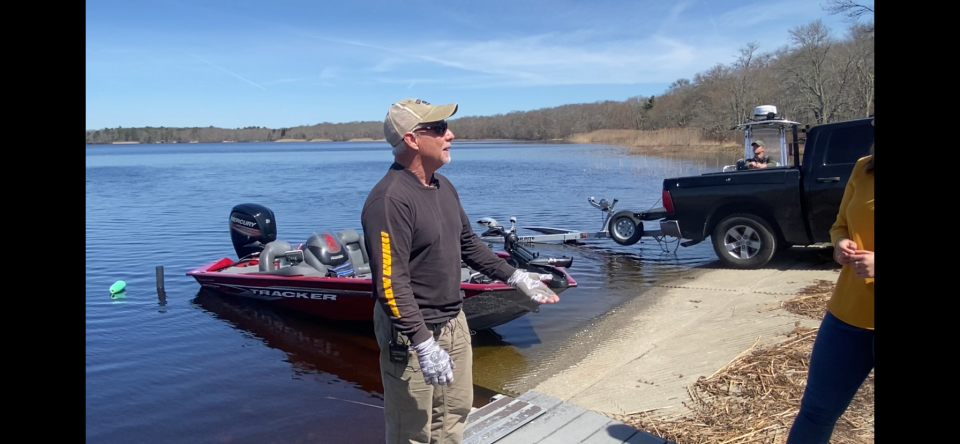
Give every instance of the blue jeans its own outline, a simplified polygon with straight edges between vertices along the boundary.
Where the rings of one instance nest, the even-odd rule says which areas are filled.
[[[788,436],[787,444],[799,444],[828,443],[836,423],[847,408],[860,387],[874,367],[874,330],[865,329],[846,324],[827,311],[820,326],[813,347],[806,387],[801,402],[801,407]]]

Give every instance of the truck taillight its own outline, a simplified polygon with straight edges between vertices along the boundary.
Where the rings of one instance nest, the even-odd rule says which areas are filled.
[[[667,213],[674,213],[674,205],[669,191],[665,189],[662,192],[662,199],[664,207]]]

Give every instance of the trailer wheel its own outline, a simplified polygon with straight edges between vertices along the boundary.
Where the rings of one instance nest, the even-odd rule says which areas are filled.
[[[776,237],[772,228],[763,218],[752,214],[741,213],[728,216],[719,222],[711,235],[713,247],[719,259],[727,266],[740,269],[755,269],[766,265],[773,257],[778,249]]]
[[[617,213],[610,219],[609,233],[611,238],[618,244],[627,246],[632,245],[638,242],[642,236],[643,232],[642,222],[638,219],[632,211],[625,210]]]

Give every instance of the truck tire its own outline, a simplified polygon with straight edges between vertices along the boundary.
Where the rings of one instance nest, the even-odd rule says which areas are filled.
[[[642,236],[643,232],[643,227],[642,222],[636,217],[632,211],[624,210],[614,214],[609,223],[609,235],[618,244],[627,246],[632,245],[638,242]]]
[[[711,236],[714,249],[720,261],[731,268],[746,269],[754,269],[762,267],[770,261],[778,250],[777,239],[772,228],[767,221],[760,217],[752,214],[741,213],[728,216],[717,224]]]

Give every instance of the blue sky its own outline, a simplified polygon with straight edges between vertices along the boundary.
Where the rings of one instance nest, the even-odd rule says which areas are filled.
[[[676,79],[688,78],[715,65],[732,63],[745,43],[756,42],[763,53],[789,43],[788,29],[821,18],[838,38],[845,35],[848,23],[823,11],[822,0],[706,1],[514,0],[444,1],[376,0],[325,1],[179,0],[131,1],[87,0],[86,31],[86,128],[161,126],[172,127],[214,126],[228,128],[259,126],[275,128],[331,122],[382,120],[390,103],[409,97],[460,105],[457,117],[525,111],[555,106],[660,94]]]

